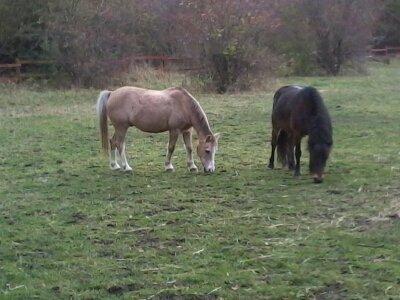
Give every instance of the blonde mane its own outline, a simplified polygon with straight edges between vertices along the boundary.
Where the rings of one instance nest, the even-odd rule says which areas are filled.
[[[212,134],[210,126],[206,115],[204,111],[197,100],[185,89],[181,88],[179,88],[187,97],[188,102],[189,100],[190,107],[194,117],[197,124],[205,134]]]

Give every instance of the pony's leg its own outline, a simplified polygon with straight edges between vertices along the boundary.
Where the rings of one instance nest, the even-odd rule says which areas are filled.
[[[186,131],[185,130],[182,134],[186,150],[187,154],[187,166],[190,172],[197,172],[198,170],[197,166],[194,163],[193,155],[192,150],[192,134],[190,130]]]
[[[126,171],[132,171],[132,169],[129,165],[127,161],[125,150],[125,139],[126,133],[128,128],[124,127],[123,127],[116,129],[115,135],[116,137],[116,146],[118,150],[117,155],[119,157],[121,164],[121,170]]]
[[[271,147],[271,156],[270,156],[268,168],[273,169],[274,169],[275,153],[277,142],[278,132],[274,129],[272,130]]]
[[[294,144],[293,139],[291,136],[289,139],[287,154],[287,158],[288,168],[290,170],[294,170],[295,168],[294,150]]]
[[[301,140],[296,143],[295,152],[296,160],[296,164],[294,174],[294,176],[299,176],[300,174],[300,160],[302,152],[301,151]]]
[[[116,139],[116,135],[115,132],[113,136],[110,140],[110,152],[109,156],[110,164],[110,168],[113,170],[118,170],[121,168],[119,164],[118,163],[117,158],[118,154],[117,153]]]
[[[125,151],[126,147],[126,143],[124,142],[122,146],[121,160],[121,164],[122,170],[127,171],[132,171],[132,169],[129,165],[126,157],[126,153]]]
[[[174,151],[177,139],[178,139],[179,133],[180,132],[172,130],[170,131],[169,132],[169,140],[166,157],[165,160],[165,170],[168,171],[174,171],[174,168],[171,162],[171,158]]]

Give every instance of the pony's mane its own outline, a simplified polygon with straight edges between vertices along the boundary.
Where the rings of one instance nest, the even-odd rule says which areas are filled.
[[[206,115],[202,108],[198,102],[186,89],[182,88],[175,88],[178,89],[185,94],[190,106],[190,108],[196,121],[200,127],[202,131],[206,133],[207,134],[211,134],[211,131],[209,123]]]
[[[321,143],[332,145],[332,130],[331,119],[329,113],[319,92],[315,88],[311,87],[306,87],[301,90],[300,94],[306,102],[307,101],[311,108],[312,112],[312,118],[309,125],[309,146]]]

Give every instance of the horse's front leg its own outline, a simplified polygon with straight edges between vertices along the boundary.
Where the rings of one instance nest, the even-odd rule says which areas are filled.
[[[192,134],[190,130],[187,130],[182,133],[183,138],[187,154],[187,166],[190,172],[197,172],[198,170],[197,166],[194,163],[192,147]]]
[[[166,157],[165,162],[165,170],[168,171],[174,171],[174,168],[171,162],[171,158],[174,151],[177,139],[178,139],[179,133],[180,132],[172,130],[170,131],[169,132],[169,140]]]

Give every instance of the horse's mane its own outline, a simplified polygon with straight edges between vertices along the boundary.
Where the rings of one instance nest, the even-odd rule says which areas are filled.
[[[206,115],[202,108],[198,102],[186,89],[182,88],[175,88],[180,90],[186,97],[189,103],[190,107],[191,110],[196,121],[200,127],[204,132],[208,134],[212,132],[211,131],[209,123]]]
[[[298,95],[304,99],[310,107],[312,116],[309,125],[309,138],[308,142],[310,146],[317,144],[322,143],[330,145],[333,143],[332,138],[332,130],[331,119],[329,113],[319,92],[315,88],[311,87],[305,87],[300,91]]]

